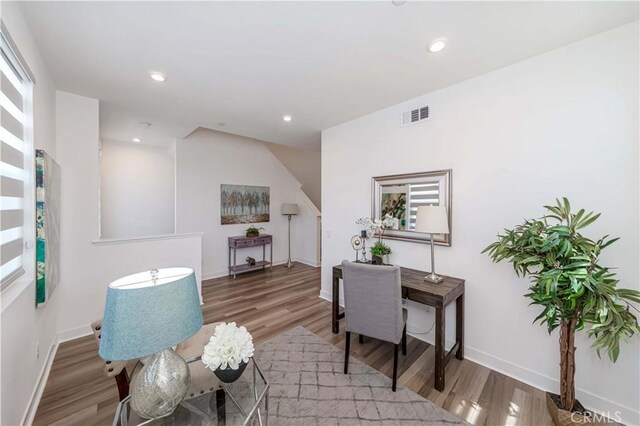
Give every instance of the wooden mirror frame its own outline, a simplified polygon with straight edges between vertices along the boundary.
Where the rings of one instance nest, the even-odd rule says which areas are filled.
[[[452,236],[452,169],[417,173],[402,174],[372,177],[372,219],[380,218],[381,202],[381,188],[383,185],[398,184],[416,183],[422,180],[428,182],[439,181],[441,186],[441,195],[439,199],[447,208],[447,212],[450,234],[440,234],[434,235],[434,242],[436,245],[451,246]],[[406,230],[385,230],[384,235],[384,239],[396,240],[428,244],[430,241],[430,234]]]

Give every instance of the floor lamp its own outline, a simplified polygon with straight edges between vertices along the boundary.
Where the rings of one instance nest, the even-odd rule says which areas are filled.
[[[299,211],[298,205],[294,203],[284,203],[281,207],[281,215],[288,215],[288,260],[286,266],[288,269],[294,266],[291,260],[291,219],[293,215],[297,215]]]

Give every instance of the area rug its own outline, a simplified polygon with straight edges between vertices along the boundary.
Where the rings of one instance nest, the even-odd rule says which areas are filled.
[[[348,375],[343,374],[345,352],[300,326],[280,335],[256,348],[255,358],[270,383],[268,421],[272,426],[291,425],[302,426],[321,425],[465,425],[465,422],[406,388],[399,386],[394,394],[391,389],[391,379],[351,356]]]

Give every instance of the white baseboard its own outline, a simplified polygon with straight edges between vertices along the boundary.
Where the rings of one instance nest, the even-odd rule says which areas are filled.
[[[22,425],[32,425],[40,400],[44,391],[51,368],[57,352],[58,344],[57,337],[54,341],[47,354],[47,358],[44,363],[26,409],[23,415],[21,422]]]
[[[201,281],[204,281],[216,278],[224,277],[228,276],[228,268],[223,270],[216,271],[210,272],[203,272]],[[306,259],[300,258],[296,258],[292,260],[298,262],[314,267],[319,267],[320,265],[319,263],[311,261]],[[282,265],[287,263],[287,260],[281,260],[279,261],[274,261],[272,266],[277,266]]]
[[[316,268],[321,266],[321,263],[316,261],[309,260],[304,258],[295,258],[294,261],[297,262]]]
[[[32,425],[39,403],[45,388],[59,345],[64,342],[89,335],[92,333],[90,325],[67,330],[57,333],[53,343],[49,349],[46,360],[42,368],[28,404],[22,418],[21,424],[26,425]]]
[[[92,334],[93,332],[90,324],[83,326],[58,332],[56,338],[58,343],[62,343],[67,341],[72,340]]]
[[[466,345],[464,346],[465,358],[478,364],[542,390],[557,393],[560,385],[558,380],[525,367],[500,358]],[[620,404],[581,388],[576,388],[576,394],[581,403],[589,409],[601,413],[615,421],[630,425],[640,425],[640,412],[632,408]],[[433,331],[427,335],[419,336],[409,333],[414,337],[434,345]],[[328,301],[332,301],[331,293],[322,289],[319,297]],[[447,340],[445,344],[448,349],[455,342]],[[339,305],[344,306],[342,298]]]
[[[479,350],[465,345],[465,358],[498,372],[513,378],[544,391],[557,393],[560,387],[559,381],[556,379],[530,369]],[[576,387],[576,396],[585,407],[596,412],[601,413],[613,420],[630,425],[636,425],[640,424],[640,412],[634,409],[615,402],[586,390]]]

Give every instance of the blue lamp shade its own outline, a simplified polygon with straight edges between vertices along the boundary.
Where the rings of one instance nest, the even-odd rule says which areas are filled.
[[[153,354],[178,344],[197,333],[202,326],[203,320],[198,291],[194,271],[189,268],[164,268],[130,275],[115,281],[108,286],[99,353],[103,359],[117,361],[135,359]]]

